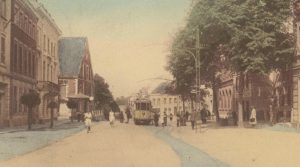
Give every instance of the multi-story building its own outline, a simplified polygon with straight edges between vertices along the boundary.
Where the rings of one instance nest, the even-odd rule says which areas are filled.
[[[52,101],[57,101],[58,103],[59,89],[58,81],[59,69],[58,44],[58,41],[61,34],[61,30],[59,29],[57,25],[43,5],[36,0],[30,0],[31,3],[39,20],[37,26],[37,60],[38,64],[36,68],[38,69],[36,76],[38,81],[37,86],[41,99],[41,104],[39,105],[38,118],[41,123],[50,119],[50,110],[47,105]],[[56,111],[54,117],[57,118],[57,113]]]
[[[293,101],[292,118],[291,122],[299,126],[300,122],[300,78],[300,1],[298,0],[295,2],[294,11],[295,16],[294,23],[294,31],[296,39],[296,52],[293,64]]]
[[[12,15],[10,20],[11,24],[11,28],[10,57],[10,96],[10,104],[9,111],[10,109],[9,119],[10,125],[15,126],[25,124],[27,123],[27,107],[21,104],[20,99],[22,95],[30,90],[36,90],[37,76],[37,28],[38,18],[31,5],[28,0],[11,0],[11,13]],[[36,111],[34,113],[34,120],[38,119],[37,118]]]
[[[11,26],[10,22],[11,18],[11,0],[0,0],[0,128],[4,126],[8,126],[9,124],[10,115],[9,108],[9,86],[10,80],[9,81],[10,60],[10,55],[11,49],[10,51],[11,31]]]
[[[218,93],[218,107],[220,118],[226,119],[232,115],[232,112],[236,112],[238,115],[238,103],[241,102],[243,121],[249,121],[251,109],[252,105],[256,109],[257,113],[257,119],[260,121],[267,121],[269,117],[269,113],[270,99],[272,92],[271,82],[269,76],[254,74],[248,74],[242,77],[232,73],[229,71],[223,70],[221,77],[221,82],[218,88],[219,92]]]
[[[93,72],[90,55],[88,42],[87,38],[83,37],[64,37],[59,40],[59,48],[60,70],[59,82],[60,88],[61,104],[61,108],[60,113],[64,113],[67,109],[65,104],[68,99],[72,99],[77,100],[79,105],[77,110],[80,112],[91,111],[94,103],[88,103],[93,99],[94,95],[94,79]]]
[[[151,94],[150,97],[151,103],[153,108],[159,108],[161,114],[165,112],[167,113],[167,115],[171,114],[171,113],[176,115],[177,113],[183,111],[183,104],[181,99],[179,95],[158,94]],[[185,105],[185,110],[189,112],[191,111],[191,107],[190,102],[186,102]]]
[[[180,95],[176,95],[162,94],[156,93],[158,94],[151,94],[149,95],[151,102],[153,108],[157,108],[159,109],[161,114],[164,112],[165,112],[169,115],[171,113],[176,115],[178,112],[182,112],[183,110],[183,102]],[[204,98],[204,103],[202,103],[202,108],[204,104],[207,108],[211,113],[212,111],[212,98],[210,94],[208,96]],[[195,103],[194,101],[192,105],[192,101],[190,100],[186,100],[184,105],[185,107],[185,111],[189,112],[190,114],[192,111],[193,106],[194,104],[194,109],[195,107]]]
[[[234,92],[234,79],[232,73],[224,70],[220,78],[221,81],[218,88],[218,109],[220,118],[226,118],[228,117],[228,113],[231,113],[233,110],[233,101],[235,93]]]

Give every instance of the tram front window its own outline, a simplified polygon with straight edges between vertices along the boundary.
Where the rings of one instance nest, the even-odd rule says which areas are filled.
[[[136,105],[138,110],[149,110],[150,106],[148,103],[137,103],[137,105]]]

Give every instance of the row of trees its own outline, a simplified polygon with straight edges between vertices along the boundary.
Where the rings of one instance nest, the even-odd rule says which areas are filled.
[[[170,49],[171,53],[168,58],[167,70],[171,72],[175,79],[176,83],[176,92],[181,94],[183,98],[191,95],[190,92],[195,82],[194,76],[196,72],[194,59],[188,53],[183,51],[187,50],[197,55],[196,36],[199,35],[201,43],[206,45],[200,51],[200,61],[201,83],[213,88],[213,100],[217,102],[217,90],[220,79],[220,75],[224,69],[229,70],[241,77],[249,73],[255,73],[268,74],[275,70],[280,71],[290,67],[292,62],[295,46],[294,34],[292,33],[293,5],[295,0],[199,0],[192,8],[188,17],[186,26],[176,34]],[[214,111],[218,119],[217,103],[214,103]],[[243,94],[242,86],[240,86],[239,94]]]
[[[95,105],[95,109],[103,111],[105,118],[108,119],[108,115],[110,110],[111,110],[114,112],[120,112],[120,109],[111,92],[109,89],[109,86],[105,79],[98,74],[95,74],[94,78],[95,92],[94,101]]]

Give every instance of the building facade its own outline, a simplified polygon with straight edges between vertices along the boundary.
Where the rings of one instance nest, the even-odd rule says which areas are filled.
[[[294,20],[294,30],[296,42],[296,52],[295,57],[293,63],[293,107],[292,111],[291,122],[296,125],[299,126],[300,122],[300,97],[299,99],[300,93],[300,1],[298,0],[295,2],[294,9],[294,15],[295,13]]]
[[[242,121],[248,122],[250,118],[251,107],[255,108],[257,112],[257,117],[258,121],[268,121],[269,119],[270,103],[271,105],[270,99],[272,92],[271,82],[268,76],[256,74],[248,74],[241,77],[228,71],[223,71],[221,77],[221,82],[218,88],[218,108],[221,119],[226,119],[232,117],[232,113],[235,112],[238,114],[238,106],[240,101],[243,112],[242,115]]]
[[[41,99],[41,103],[39,106],[38,115],[37,115],[39,122],[44,122],[50,119],[50,110],[47,105],[52,101],[58,102],[59,92],[58,78],[59,72],[58,42],[61,32],[57,25],[51,16],[48,12],[43,5],[36,0],[30,0],[31,3],[39,20],[37,26],[37,68],[37,72],[36,76],[38,81],[37,86]],[[55,108],[54,117],[57,118],[57,110]]]
[[[183,102],[180,95],[159,94],[158,94],[151,94],[149,95],[151,102],[153,108],[157,108],[159,109],[161,114],[164,112],[168,113],[166,114],[168,115],[172,113],[174,115],[176,115],[178,112],[181,113],[183,112]],[[207,108],[212,114],[212,97],[211,95],[207,95],[209,96],[205,97],[204,102],[202,105],[202,108],[205,104]],[[185,111],[189,112],[190,114],[192,111],[193,105],[195,106],[195,101],[194,104],[189,100],[186,100],[184,105],[185,107]]]
[[[37,76],[37,28],[38,18],[35,13],[34,10],[28,1],[20,0],[11,0],[11,24],[10,63],[10,101],[10,108],[9,106],[10,114],[9,121],[11,126],[15,126],[22,125],[27,123],[27,107],[21,104],[20,97],[31,90],[36,90]],[[37,119],[37,109],[36,109],[33,116],[34,118],[34,123]]]
[[[175,115],[179,112],[182,112],[183,110],[183,104],[179,95],[158,94],[157,94],[150,94],[150,98],[152,106],[152,108],[159,108],[160,112],[160,114],[163,114],[165,111],[169,116],[172,112],[173,115]],[[186,102],[185,105],[185,110],[189,112],[191,112],[191,106],[190,102]]]
[[[87,38],[83,37],[64,37],[59,40],[59,48],[60,70],[59,83],[60,87],[61,107],[60,113],[67,113],[68,111],[66,106],[66,102],[70,99],[77,100],[78,104],[77,111],[82,113],[86,111],[90,111],[93,109],[93,105],[92,101],[94,96],[94,78],[89,49],[88,42]]]
[[[221,81],[218,87],[218,109],[220,118],[226,119],[229,115],[228,114],[233,112],[233,102],[235,94],[234,89],[234,78],[231,72],[227,71],[224,70],[220,78]]]
[[[9,126],[10,115],[9,106],[9,98],[10,96],[9,91],[10,87],[9,86],[10,82],[9,78],[10,66],[10,55],[11,49],[10,51],[11,31],[11,26],[10,22],[11,18],[11,0],[0,0],[0,128],[2,127]]]

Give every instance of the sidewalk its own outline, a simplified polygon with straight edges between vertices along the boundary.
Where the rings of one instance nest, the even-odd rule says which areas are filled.
[[[28,125],[22,125],[24,126],[12,127],[0,128],[0,134],[9,133],[13,133],[17,132],[28,131]],[[50,126],[50,122],[47,122],[43,124],[34,124],[32,125],[32,129],[31,131],[39,130],[44,129],[48,129]],[[60,120],[55,120],[54,123],[54,128],[53,126],[54,130],[57,126],[61,126],[61,125],[69,123],[71,121],[68,119],[58,119]]]
[[[60,120],[55,122],[53,128],[49,128],[50,123],[45,124],[41,125],[33,125],[33,129],[30,131],[27,130],[27,126],[17,127],[19,128],[13,128],[1,129],[0,136],[0,161],[9,159],[44,147],[50,144],[58,141],[69,136],[79,132],[85,129],[84,123],[80,122],[76,122],[72,123],[68,120]]]

